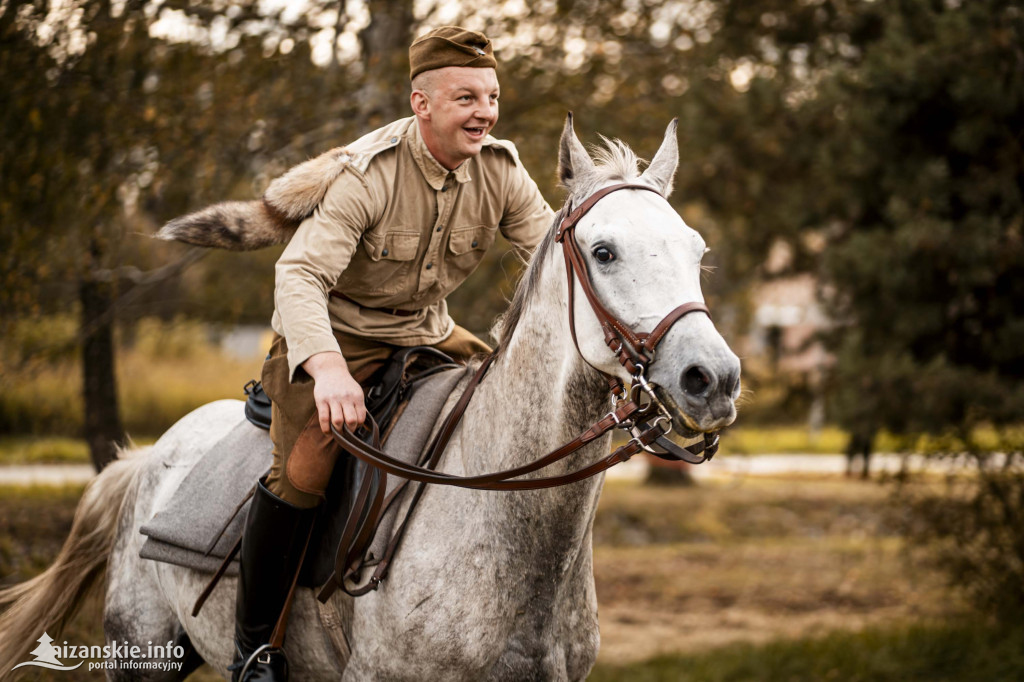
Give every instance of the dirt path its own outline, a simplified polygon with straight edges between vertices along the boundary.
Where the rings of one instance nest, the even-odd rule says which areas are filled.
[[[773,476],[795,473],[825,475],[840,475],[845,473],[847,464],[846,456],[837,454],[782,454],[736,455],[721,455],[703,464],[689,468],[695,478],[734,478],[746,476]],[[974,466],[973,460],[967,457],[934,459],[920,455],[908,455],[882,453],[871,456],[871,474],[899,472],[904,466],[910,471],[926,471],[930,473],[946,473]],[[640,481],[646,477],[649,465],[645,457],[636,457],[608,471],[609,479]],[[995,467],[1001,465],[1001,457],[997,455],[992,462]],[[860,468],[861,462],[857,461],[856,466]]]
[[[0,485],[21,486],[59,486],[87,483],[95,474],[95,470],[91,465],[47,464],[37,464],[35,465],[20,465],[0,466]]]

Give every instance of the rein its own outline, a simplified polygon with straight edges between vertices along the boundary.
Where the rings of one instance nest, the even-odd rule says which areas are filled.
[[[324,602],[339,585],[353,596],[377,589],[405,529],[408,515],[398,528],[367,586],[350,589],[345,580],[357,577],[378,521],[396,496],[384,500],[384,474],[392,474],[410,481],[483,490],[534,490],[567,485],[597,475],[643,451],[666,460],[699,464],[711,459],[719,448],[718,433],[705,433],[702,441],[682,448],[666,437],[672,427],[672,417],[655,393],[656,385],[646,381],[646,369],[655,361],[656,347],[673,324],[686,315],[697,311],[711,316],[705,304],[693,301],[674,308],[650,333],[636,333],[604,307],[594,290],[574,233],[577,224],[600,199],[617,190],[635,189],[660,193],[645,185],[622,183],[601,189],[563,217],[554,240],[562,244],[568,281],[569,324],[574,343],[580,353],[575,328],[574,279],[578,281],[605,334],[606,343],[633,378],[628,393],[620,379],[595,368],[608,382],[617,407],[571,441],[528,464],[479,476],[456,476],[435,470],[471,399],[496,356],[492,353],[481,364],[420,459],[425,467],[396,459],[383,452],[378,425],[367,416],[368,444],[346,426],[340,431],[331,424],[332,435],[344,450],[373,467],[363,478],[352,517],[341,542],[335,574],[317,597]],[[626,430],[632,438],[606,457],[586,466],[563,475],[515,480],[559,461],[615,428]]]

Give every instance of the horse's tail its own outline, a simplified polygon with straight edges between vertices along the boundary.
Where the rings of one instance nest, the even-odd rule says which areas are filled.
[[[0,679],[25,657],[44,630],[54,638],[74,614],[91,587],[103,573],[115,540],[121,508],[137,471],[144,459],[138,451],[125,451],[87,485],[76,510],[70,533],[53,564],[41,574],[25,582],[0,590],[0,608],[10,606],[0,616]]]

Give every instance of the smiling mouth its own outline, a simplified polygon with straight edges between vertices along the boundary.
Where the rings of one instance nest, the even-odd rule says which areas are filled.
[[[483,137],[487,129],[483,127],[465,127],[464,130],[472,137]]]

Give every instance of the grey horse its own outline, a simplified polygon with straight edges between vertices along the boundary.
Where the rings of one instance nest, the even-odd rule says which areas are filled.
[[[598,476],[563,487],[538,491],[498,492],[428,486],[385,583],[376,591],[355,600],[339,592],[320,606],[309,589],[297,591],[286,646],[295,680],[585,680],[600,648],[591,533],[604,476]],[[12,604],[0,619],[0,677],[22,660],[43,630],[57,631],[98,576],[106,569],[105,633],[108,642],[182,642],[190,645],[185,668],[202,660],[224,675],[233,658],[234,579],[224,579],[197,618],[189,613],[209,575],[139,558],[140,527],[165,505],[182,479],[210,447],[244,419],[242,402],[219,400],[188,414],[150,448],[127,452],[90,483],[80,503],[71,534],[54,565],[37,578],[0,592],[0,603]],[[629,383],[630,377],[610,349],[577,282],[572,312],[560,246],[550,234],[535,251],[509,310],[495,328],[499,355],[473,398],[439,468],[452,475],[478,475],[522,465],[572,439],[610,411],[608,385],[595,368]],[[592,160],[574,133],[570,116],[560,142],[560,177],[574,207],[600,188],[623,181],[649,185],[658,192],[626,190],[603,197],[577,226],[576,237],[598,296],[613,314],[637,331],[648,330],[679,304],[703,300],[699,277],[706,243],[667,203],[679,158],[674,121],[655,157],[641,175],[637,156],[622,143],[607,141]],[[679,432],[715,432],[733,421],[739,391],[739,361],[705,314],[683,317],[665,335],[648,373]],[[548,469],[542,475],[564,474],[608,453],[609,441],[604,437]],[[111,679],[180,680],[187,671],[107,671]],[[329,611],[338,632],[326,632],[324,614]],[[570,333],[569,315],[574,315],[577,344]],[[686,381],[698,367],[702,382]]]

